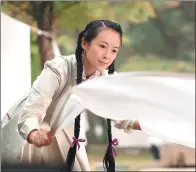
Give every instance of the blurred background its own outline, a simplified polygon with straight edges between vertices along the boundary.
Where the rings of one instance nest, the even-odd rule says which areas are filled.
[[[12,55],[15,61],[11,60],[2,59],[3,71],[4,71],[2,79],[6,77],[5,73],[19,63],[22,72],[27,74],[23,77],[18,75],[22,82],[30,80],[25,89],[28,89],[39,74],[43,67],[44,62],[51,59],[58,54],[67,55],[74,54],[76,46],[77,35],[91,20],[100,19],[108,19],[116,22],[120,24],[124,32],[123,43],[122,48],[118,55],[116,66],[117,72],[126,71],[140,71],[145,70],[181,72],[189,74],[195,74],[195,2],[187,1],[134,1],[130,2],[84,1],[19,1],[2,1],[1,4],[2,13],[4,17],[2,21],[6,23],[3,27],[5,31],[0,33],[5,38],[1,40],[1,45],[7,45],[7,50],[1,53],[1,58],[7,56],[3,54],[14,52]],[[178,145],[164,142],[156,138],[149,137],[140,131],[135,131],[130,135],[117,129],[113,128],[113,137],[117,137],[120,143],[117,149],[118,155],[116,158],[117,168],[123,170],[132,170],[155,167],[195,167],[195,150]],[[107,144],[106,125],[105,120],[95,116],[88,111],[84,117],[86,135],[88,142],[86,145],[91,165],[94,170],[98,170],[102,169],[102,162]],[[7,21],[12,21],[21,24],[21,28],[16,27]],[[6,36],[9,36],[10,43],[7,44],[2,41],[8,40]],[[29,57],[25,64],[22,55],[27,59],[27,54]],[[8,81],[6,79],[4,88],[9,86]],[[28,30],[27,35],[23,30]],[[12,63],[16,64],[11,67]],[[24,66],[27,67],[22,71]],[[11,28],[13,34],[11,35]],[[12,46],[10,42],[14,43]],[[15,50],[18,54],[14,53]]]

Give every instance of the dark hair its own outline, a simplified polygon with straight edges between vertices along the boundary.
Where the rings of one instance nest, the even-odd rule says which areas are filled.
[[[122,37],[123,33],[120,25],[108,20],[94,20],[87,25],[83,31],[79,33],[78,37],[76,50],[75,54],[77,63],[77,84],[80,84],[82,81],[83,66],[82,59],[83,49],[81,44],[82,42],[82,38],[84,38],[84,42],[85,41],[90,44],[93,39],[105,28],[110,28],[116,31],[120,35],[121,41],[122,43]],[[107,171],[115,171],[115,163],[112,151],[112,143],[111,124],[111,120],[107,118],[108,130],[108,147],[103,161]],[[67,168],[67,172],[72,170],[74,165],[76,152],[77,148],[77,144],[74,145],[74,146],[69,149],[67,156],[66,164]],[[74,137],[78,139],[80,131],[80,114],[75,118],[74,131]],[[115,71],[114,60],[113,63],[109,66],[108,71],[109,74],[115,73],[113,72]]]

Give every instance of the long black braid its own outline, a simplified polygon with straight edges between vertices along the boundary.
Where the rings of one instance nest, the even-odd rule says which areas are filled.
[[[81,46],[83,36],[85,32],[86,31],[83,31],[79,33],[78,39],[77,46],[75,54],[77,63],[77,84],[80,84],[82,81],[83,65],[82,60],[82,56],[83,50]],[[72,171],[73,167],[74,167],[75,157],[77,149],[77,144],[76,144],[72,147],[70,147],[69,151],[68,151],[66,163],[67,169],[68,172]],[[74,134],[75,138],[79,139],[80,127],[80,114],[75,118],[74,129]]]
[[[109,119],[107,119],[108,131],[107,129],[108,133],[108,145],[105,156],[104,157],[103,162],[104,166],[107,170],[109,172],[114,172],[115,170],[115,162],[113,153],[112,148],[112,139],[111,124],[111,120]],[[114,67],[115,61],[113,61],[113,63],[109,66],[108,70],[108,74],[113,74],[115,71],[115,65]]]
[[[82,45],[82,37],[86,43],[90,44],[93,39],[105,28],[110,28],[114,30],[119,34],[121,38],[121,43],[122,41],[122,31],[121,26],[111,21],[105,20],[95,20],[91,22],[86,26],[85,30],[79,33],[78,38],[77,46],[75,54],[77,63],[77,84],[79,84],[82,82],[83,64],[82,59],[83,49],[81,43]],[[108,130],[108,146],[103,162],[108,172],[114,172],[115,170],[115,162],[112,150],[112,141],[111,124],[111,120],[107,118]],[[73,145],[75,146],[69,148],[65,165],[66,163],[66,171],[71,172],[74,166],[76,152],[77,148],[77,144]],[[79,138],[80,128],[80,114],[76,117],[74,127],[74,135],[77,140]],[[108,74],[113,74],[115,70],[114,61],[113,62],[109,67],[108,70]]]

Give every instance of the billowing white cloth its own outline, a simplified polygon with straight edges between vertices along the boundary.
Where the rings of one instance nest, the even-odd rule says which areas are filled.
[[[157,73],[150,72],[148,73],[142,72],[140,73],[120,73],[116,75],[100,77],[98,79],[87,81],[73,88],[72,93],[67,104],[65,106],[67,113],[66,117],[62,116],[53,124],[53,131],[55,132],[59,129],[65,126],[85,108],[88,109],[98,116],[115,120],[138,119],[142,129],[147,135],[156,137],[167,142],[171,142],[191,147],[195,147],[195,77],[186,77],[185,75]],[[66,108],[68,107],[72,107],[71,104],[77,108]],[[60,125],[60,127],[54,127]]]
[[[1,12],[1,119],[2,119],[10,107],[17,101],[21,98],[21,95],[24,95],[31,87],[31,66],[30,43],[30,27],[27,25]]]

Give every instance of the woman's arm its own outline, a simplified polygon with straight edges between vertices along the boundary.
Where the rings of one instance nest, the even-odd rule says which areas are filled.
[[[35,82],[34,82],[26,101],[21,111],[21,116],[18,123],[18,129],[21,136],[26,140],[27,140],[28,136],[31,131],[35,131],[39,129],[40,125],[44,118],[46,114],[47,109],[51,103],[52,99],[56,92],[59,88],[60,82],[62,80],[61,75],[62,77],[62,72],[67,71],[63,69],[66,67],[63,58],[59,57],[57,57],[52,60],[45,63],[44,68],[40,75],[37,78]],[[65,72],[63,74],[64,75],[66,75]]]

